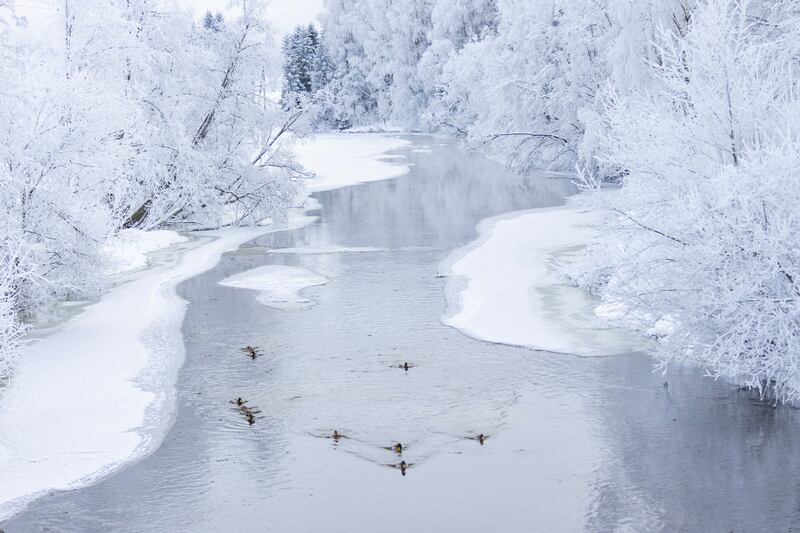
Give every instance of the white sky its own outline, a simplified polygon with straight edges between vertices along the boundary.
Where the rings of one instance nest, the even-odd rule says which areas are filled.
[[[267,9],[271,23],[281,36],[292,30],[296,25],[316,22],[316,18],[323,6],[323,0],[270,0]],[[207,10],[215,13],[219,11],[224,12],[229,0],[177,0],[180,4],[194,8],[197,13],[203,15]]]
[[[280,35],[286,34],[299,24],[307,24],[315,21],[323,6],[323,0],[268,0],[268,15],[271,23]],[[19,13],[27,17],[32,24],[37,27],[48,22],[54,17],[58,16],[64,0],[14,0]],[[229,0],[175,0],[181,5],[192,8],[201,16],[207,11],[225,13]]]

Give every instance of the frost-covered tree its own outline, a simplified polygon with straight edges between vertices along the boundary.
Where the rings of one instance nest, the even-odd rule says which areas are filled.
[[[419,76],[429,97],[428,109],[423,114],[425,124],[434,129],[444,126],[451,130],[458,130],[450,123],[454,112],[444,105],[442,98],[448,92],[448,80],[442,77],[443,71],[450,60],[467,45],[477,43],[487,39],[496,37],[497,28],[500,21],[500,15],[497,0],[438,0],[432,8],[431,19],[430,45],[425,51],[419,61],[418,70]]]
[[[331,125],[341,128],[364,124],[378,120],[377,111],[378,89],[367,78],[370,62],[365,51],[362,36],[366,19],[366,4],[357,0],[326,0],[325,9],[321,17],[326,42],[332,67],[331,79],[324,102]]]
[[[283,70],[284,74],[284,99],[289,95],[295,95],[312,92],[312,81],[311,76],[314,50],[314,46],[318,41],[316,33],[312,36],[304,26],[297,26],[293,32],[285,37],[283,42],[284,64]]]
[[[135,99],[145,119],[129,126],[136,138],[139,155],[136,164],[150,170],[134,172],[138,197],[126,221],[127,226],[150,227],[166,223],[178,223],[201,227],[232,223],[252,222],[280,212],[290,199],[292,186],[288,178],[293,167],[286,151],[281,148],[281,138],[296,125],[299,115],[282,111],[271,97],[278,70],[278,58],[270,44],[270,34],[259,2],[242,2],[239,15],[215,29],[196,25],[192,19],[175,13],[171,19],[153,11],[140,22],[142,29],[136,32],[136,46],[148,52],[134,72]]]
[[[392,122],[411,128],[417,127],[428,100],[428,96],[416,68],[429,43],[432,0],[377,0],[373,2],[360,2],[352,0],[327,0],[326,11],[322,16],[323,27],[335,69],[332,79],[331,106],[342,123],[360,125],[372,122]]]
[[[607,118],[602,157],[626,171],[620,192],[595,196],[594,202],[608,211],[607,227],[589,255],[589,274],[580,281],[600,294],[608,311],[623,324],[666,336],[663,358],[689,357],[703,364],[710,373],[785,399],[800,398],[800,257],[797,253],[800,224],[796,202],[800,189],[795,174],[800,164],[800,97],[797,72],[800,53],[800,16],[792,2],[751,3],[744,0],[705,0],[693,9],[686,28],[662,26],[655,42],[656,60],[648,65],[659,84],[631,90],[609,89],[606,95]]]
[[[0,1],[0,74],[2,78],[0,116],[0,254],[0,361],[5,361],[19,331],[20,317],[51,301],[95,290],[102,275],[104,242],[121,228],[180,224],[190,228],[249,223],[280,216],[293,197],[296,168],[284,145],[285,137],[300,124],[302,113],[283,111],[270,95],[279,86],[278,61],[259,1],[242,2],[231,20],[196,21],[192,14],[153,0],[85,0],[64,4],[64,19],[49,32],[32,31],[14,11],[12,3]]]
[[[224,18],[221,12],[214,14],[207,10],[203,20],[203,25],[205,29],[217,32],[221,30],[224,23]]]
[[[603,101],[597,97],[610,80],[625,90],[655,83],[646,64],[659,60],[651,44],[655,29],[663,25],[684,28],[691,9],[690,0],[666,0],[656,3],[638,2],[634,0],[599,0],[591,2],[567,2],[563,0],[500,0],[500,21],[496,33],[481,41],[468,44],[445,64],[441,77],[439,105],[432,120],[464,136],[472,147],[485,151],[521,170],[547,168],[571,171],[577,163],[597,171],[598,163],[594,156],[602,132]],[[612,166],[599,169],[604,175],[612,175],[618,170]]]
[[[285,37],[282,45],[284,84],[283,93],[284,105],[293,99],[305,96],[313,99],[315,95],[326,87],[330,81],[332,67],[323,35],[320,34],[314,25],[297,26],[292,33]]]

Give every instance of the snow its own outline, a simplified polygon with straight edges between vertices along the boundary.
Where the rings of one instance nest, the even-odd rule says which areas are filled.
[[[402,126],[389,124],[367,124],[369,125],[358,126],[347,129],[345,133],[403,133],[408,131],[408,129]]]
[[[384,160],[386,152],[408,146],[411,142],[387,134],[321,134],[310,140],[296,145],[295,150],[298,161],[308,170],[317,176],[306,181],[306,190],[310,192],[325,191],[345,186],[366,182],[395,178],[407,174],[409,167],[396,162],[397,158],[390,162]]]
[[[329,279],[304,268],[279,265],[267,265],[241,273],[229,277],[219,282],[220,285],[237,288],[255,290],[260,292],[257,298],[259,302],[269,307],[284,310],[306,309],[314,304],[311,300],[300,296],[300,292],[307,288],[326,284]]]
[[[449,256],[440,267],[440,274],[449,277],[446,289],[448,309],[441,321],[471,336],[486,341],[528,347],[539,350],[584,356],[600,356],[617,354],[647,348],[646,341],[608,326],[594,314],[596,302],[584,291],[567,283],[558,272],[593,236],[592,224],[596,221],[596,216],[569,204],[561,207],[517,212],[484,220],[479,226],[479,237],[477,241]]]
[[[293,218],[288,226],[267,228],[231,229],[198,233],[199,237],[182,254],[175,264],[156,267],[137,278],[112,289],[99,301],[68,321],[51,334],[30,344],[19,359],[12,381],[0,405],[0,520],[11,515],[28,501],[46,491],[72,488],[91,482],[144,455],[159,443],[174,415],[174,384],[184,356],[181,327],[187,303],[177,296],[175,289],[180,282],[214,267],[223,254],[262,234],[303,226],[313,221],[314,217],[301,216]],[[130,242],[164,243],[166,235],[155,235],[152,239],[135,237]]]
[[[110,265],[105,273],[114,274],[139,269],[148,266],[147,254],[189,240],[176,232],[168,230],[157,230],[145,231],[137,229],[128,229],[120,231],[114,238],[109,240],[103,248],[103,254]]]

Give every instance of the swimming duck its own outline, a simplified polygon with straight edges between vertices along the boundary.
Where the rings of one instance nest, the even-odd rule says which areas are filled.
[[[260,355],[260,350],[257,348],[249,345],[245,347],[241,350],[243,351],[254,360]]]
[[[393,451],[398,454],[402,454],[403,450],[403,446],[402,443],[398,443],[393,446]]]
[[[337,431],[339,430],[334,430],[332,437],[335,441],[337,441],[344,436]]]
[[[399,467],[403,476],[406,476],[406,471],[408,467],[407,463],[405,461],[401,461],[399,465]]]
[[[485,440],[489,437],[481,433],[477,437],[478,442],[479,440],[480,445],[484,445]]]

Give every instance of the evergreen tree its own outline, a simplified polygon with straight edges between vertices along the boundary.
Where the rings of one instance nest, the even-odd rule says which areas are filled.
[[[319,92],[328,85],[331,75],[330,60],[321,35],[312,23],[307,26],[297,26],[292,33],[286,36],[283,43],[284,64],[283,68],[284,80],[283,102],[285,106],[300,105],[304,99],[314,100]]]
[[[211,31],[216,32],[221,31],[224,21],[222,13],[218,12],[215,16],[209,11],[207,11],[204,17],[203,24],[204,28]]]

